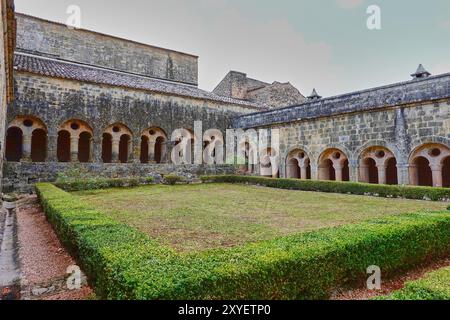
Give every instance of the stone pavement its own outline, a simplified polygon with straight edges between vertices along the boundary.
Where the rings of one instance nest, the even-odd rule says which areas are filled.
[[[11,215],[3,211],[0,215],[0,248],[0,289],[2,289],[2,295],[0,299],[45,300],[79,300],[93,298],[92,290],[87,284],[86,276],[80,272],[81,288],[72,290],[68,287],[74,283],[67,280],[74,275],[67,272],[69,267],[76,268],[76,262],[62,246],[53,229],[47,220],[35,196],[23,196],[16,202],[17,208]]]
[[[14,210],[8,211],[2,208],[0,210],[0,291],[0,300],[18,299],[20,295],[20,270],[18,258],[17,235],[17,222]]]

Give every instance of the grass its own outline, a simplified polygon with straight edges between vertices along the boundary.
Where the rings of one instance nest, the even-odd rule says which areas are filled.
[[[87,203],[95,206],[98,210],[112,218],[147,233],[150,237],[183,252],[199,251],[219,247],[229,247],[317,229],[358,222],[380,217],[410,212],[446,210],[446,203],[380,198],[362,196],[281,190],[255,186],[223,184],[200,184],[168,186],[160,185],[123,189],[112,189],[78,192],[72,193]]]

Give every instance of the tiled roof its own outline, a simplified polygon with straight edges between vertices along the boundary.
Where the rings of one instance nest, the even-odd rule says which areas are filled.
[[[450,98],[450,73],[427,77],[366,90],[359,91],[337,96],[321,99],[308,100],[304,103],[288,107],[277,109],[242,115],[235,119],[234,124],[235,128],[252,128],[277,124],[313,119],[357,112],[362,112],[382,109],[388,107],[433,101]]]
[[[213,93],[202,90],[195,86],[166,81],[118,71],[81,64],[24,53],[16,52],[14,59],[14,68],[18,71],[23,71],[50,77],[60,78],[100,84],[143,90],[159,93],[212,101],[217,102],[237,105],[258,110],[262,109],[257,105],[250,102],[219,96]]]

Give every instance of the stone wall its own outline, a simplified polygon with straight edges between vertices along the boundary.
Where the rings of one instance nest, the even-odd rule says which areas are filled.
[[[70,29],[64,25],[17,13],[17,48],[26,51],[38,52],[66,60],[79,62],[157,78],[198,85],[198,57],[187,54],[160,48],[90,31],[78,29]]]
[[[286,161],[289,153],[296,149],[300,149],[306,152],[311,161],[312,179],[318,179],[318,167],[320,155],[328,149],[335,148],[339,149],[349,158],[350,174],[350,180],[358,181],[359,160],[363,152],[371,147],[379,146],[387,148],[395,155],[397,162],[399,184],[409,184],[408,170],[410,154],[418,147],[427,143],[439,143],[450,148],[450,99],[433,102],[425,102],[421,104],[394,107],[368,112],[360,112],[338,115],[307,120],[293,121],[291,123],[275,124],[267,126],[274,129],[280,129],[280,173],[281,177],[286,177]]]
[[[4,35],[5,25],[5,14],[4,12],[5,8],[2,0],[0,8],[0,168],[2,168],[3,164],[4,153],[5,147],[4,139],[5,135],[6,115],[6,109],[7,105],[6,100],[6,81],[5,58],[5,39]],[[0,170],[0,194],[2,189],[2,181],[1,183],[2,175],[2,170]]]
[[[279,108],[293,105],[301,103],[307,99],[293,86],[289,83],[283,83],[275,82],[271,84],[247,77],[245,73],[233,71],[230,71],[220,83],[216,87],[213,91],[213,93],[222,96],[249,101],[268,108]]]
[[[15,101],[8,113],[8,124],[18,116],[29,115],[37,117],[47,126],[49,145],[49,159],[54,161],[54,155],[57,132],[64,122],[73,119],[83,120],[93,128],[95,161],[100,162],[101,138],[104,130],[112,124],[121,123],[128,127],[132,133],[136,156],[138,156],[141,134],[144,130],[151,127],[159,127],[167,134],[170,141],[170,135],[175,129],[182,128],[194,130],[194,121],[203,121],[203,130],[212,129],[218,129],[223,132],[231,126],[232,119],[243,111],[249,112],[245,107],[217,102],[171,96],[124,88],[83,83],[71,80],[64,80],[23,73],[16,73],[15,77],[16,97]]]
[[[4,186],[5,192],[15,192],[28,193],[33,192],[33,184],[40,182],[54,182],[57,178],[57,174],[66,174],[77,170],[89,175],[90,177],[113,178],[136,177],[156,177],[156,179],[162,175],[173,174],[185,177],[189,181],[197,180],[200,175],[231,174],[235,174],[235,167],[223,165],[219,166],[197,165],[189,165],[177,166],[169,164],[152,165],[150,164],[114,164],[92,163],[75,164],[69,163],[21,163],[7,162],[4,167],[5,173]]]
[[[2,190],[2,170],[5,148],[6,115],[8,104],[12,99],[12,55],[14,44],[14,35],[15,31],[14,18],[14,1],[10,0],[2,1],[0,7],[0,195]]]

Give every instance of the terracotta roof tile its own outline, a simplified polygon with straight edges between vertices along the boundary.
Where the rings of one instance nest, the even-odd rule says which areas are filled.
[[[156,79],[128,73],[87,65],[54,59],[35,55],[20,53],[16,52],[14,60],[14,64],[15,70],[33,73],[50,77],[60,78],[115,86],[149,91],[158,93],[174,95],[187,97],[243,106],[257,110],[265,110],[252,102],[245,101],[219,96],[215,94],[198,88],[194,86]]]

